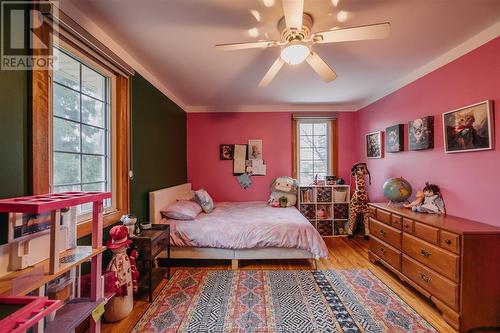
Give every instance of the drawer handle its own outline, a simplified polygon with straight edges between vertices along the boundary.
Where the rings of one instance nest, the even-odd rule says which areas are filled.
[[[386,252],[384,248],[380,248],[380,252],[383,254],[385,254],[385,252]]]
[[[445,242],[445,243],[449,245],[453,242],[449,239],[446,239]]]
[[[382,236],[386,236],[384,235],[386,234],[384,230],[380,230],[379,232]]]
[[[421,255],[427,258],[432,254],[430,253],[424,249],[421,249]]]
[[[429,283],[431,279],[423,273],[421,273],[420,276],[423,281],[427,283]]]

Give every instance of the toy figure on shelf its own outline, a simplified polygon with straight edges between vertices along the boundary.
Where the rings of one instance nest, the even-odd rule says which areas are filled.
[[[440,189],[437,185],[426,182],[425,186],[422,191],[418,191],[416,195],[416,199],[412,202],[408,204],[404,204],[404,207],[412,209],[412,211],[416,212],[436,214],[446,214],[445,206],[444,201],[441,194]]]
[[[105,246],[112,251],[113,256],[106,270],[115,272],[117,279],[115,290],[115,296],[109,300],[105,307],[106,310],[104,316],[106,320],[112,322],[120,320],[126,317],[133,310],[133,288],[131,263],[127,252],[127,248],[133,242],[128,239],[128,230],[126,226],[120,225],[112,227],[109,233],[111,238]]]
[[[297,180],[290,177],[280,176],[274,181],[271,186],[271,194],[269,199],[268,204],[274,207],[288,207],[295,206],[297,200],[298,184]]]
[[[365,238],[368,238],[369,232],[369,217],[368,198],[365,187],[365,176],[368,175],[369,179],[369,184],[371,184],[371,177],[367,167],[366,163],[355,163],[351,170],[351,175],[355,180],[355,189],[350,202],[348,222],[348,237],[352,239],[354,228],[359,215],[363,218],[365,233]]]

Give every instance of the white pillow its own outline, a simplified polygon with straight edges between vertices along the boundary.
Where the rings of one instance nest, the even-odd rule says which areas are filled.
[[[194,192],[194,201],[199,204],[205,213],[211,213],[214,208],[214,204],[213,200],[205,189],[201,189]]]

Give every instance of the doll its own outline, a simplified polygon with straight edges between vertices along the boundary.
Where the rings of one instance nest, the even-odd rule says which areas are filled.
[[[422,191],[417,192],[416,200],[409,204],[405,204],[403,207],[410,208],[415,212],[427,213],[438,214],[445,214],[445,206],[441,194],[439,187],[437,185],[426,182],[426,184]]]

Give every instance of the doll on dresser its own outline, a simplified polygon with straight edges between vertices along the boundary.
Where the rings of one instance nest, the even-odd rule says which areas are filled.
[[[425,186],[422,191],[418,191],[416,195],[416,199],[412,202],[404,205],[405,208],[409,208],[415,212],[437,214],[445,214],[446,212],[444,202],[439,188],[437,185],[426,182]]]

